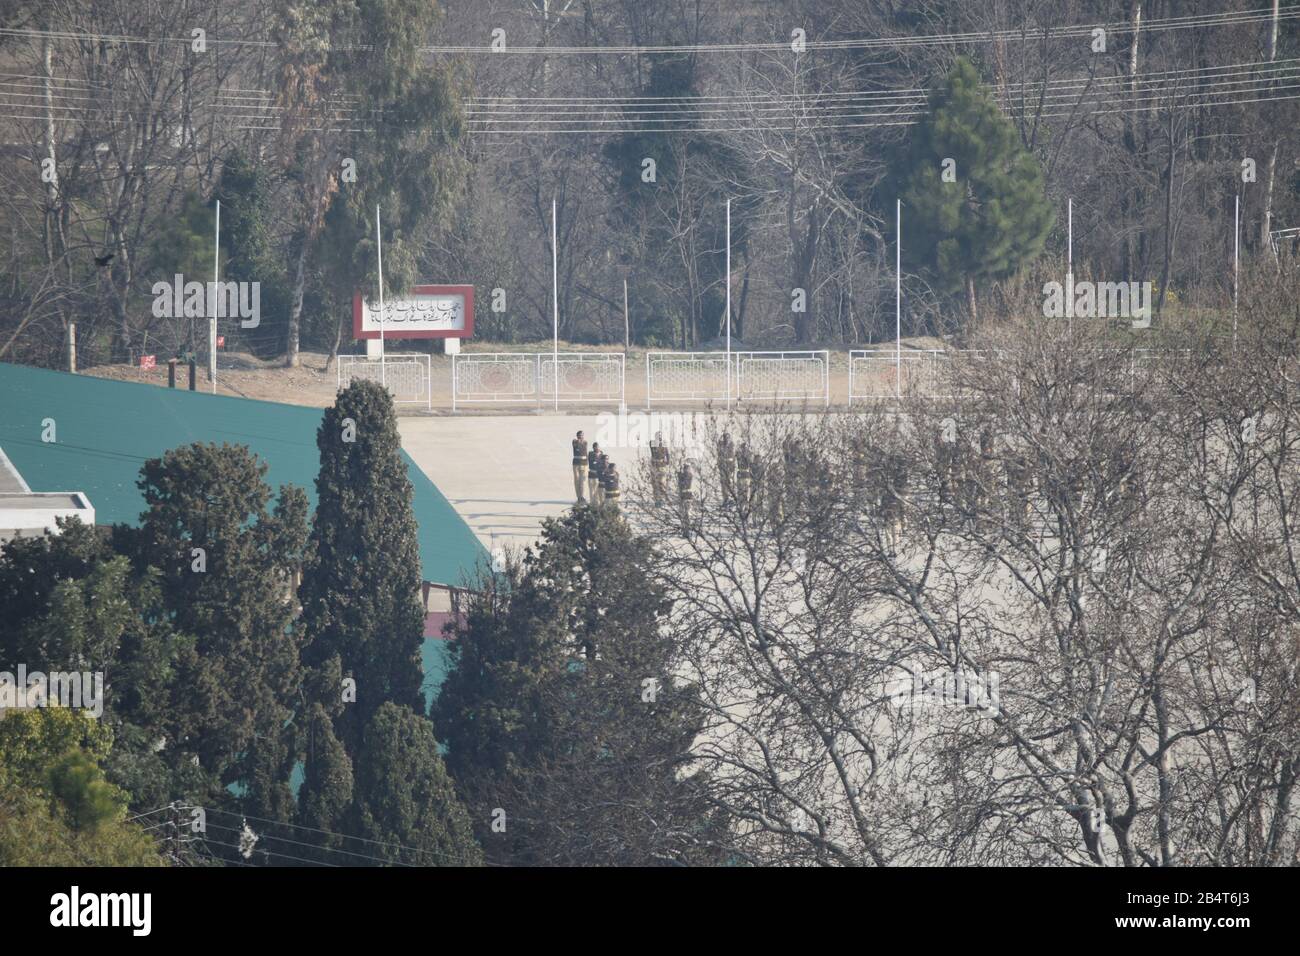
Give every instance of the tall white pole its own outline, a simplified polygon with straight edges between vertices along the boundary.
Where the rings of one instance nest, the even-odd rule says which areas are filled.
[[[896,399],[901,399],[901,198],[896,200]]]
[[[556,199],[553,195],[552,210],[552,241],[553,263],[553,364],[554,386],[554,409],[558,411],[559,376],[558,355],[558,249],[557,204]]]
[[[1069,198],[1067,202],[1067,275],[1072,277],[1072,198]]]
[[[727,408],[730,409],[732,388],[731,383],[731,338],[730,333],[731,311],[731,219],[730,215],[731,201],[728,197],[726,204],[726,255],[725,260],[726,288],[724,320],[726,343],[727,381]]]
[[[386,389],[386,345],[384,340],[385,322],[385,310],[383,288],[382,253],[382,237],[380,215],[380,206],[377,202],[376,211],[376,224],[379,308],[381,375],[381,383]]]
[[[626,277],[623,281],[623,296],[625,327],[625,351],[630,350],[630,327],[628,309],[628,289]]]
[[[220,202],[218,198],[216,206],[214,250],[214,275],[210,307],[212,311],[209,326],[209,371],[212,393],[216,395],[217,357],[217,311],[219,298],[219,251],[220,229]]]
[[[1067,258],[1066,297],[1068,301],[1073,301],[1072,241],[1072,196],[1067,201]],[[1073,308],[1066,309],[1069,315],[1068,329],[1072,332]]]
[[[1235,353],[1237,342],[1239,270],[1239,242],[1240,220],[1240,194],[1235,195],[1234,210],[1233,275],[1233,333],[1232,346]]]

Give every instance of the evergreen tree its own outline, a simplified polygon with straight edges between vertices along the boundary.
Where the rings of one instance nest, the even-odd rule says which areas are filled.
[[[347,816],[353,799],[353,764],[334,732],[331,719],[326,711],[318,702],[311,706],[305,720],[300,721],[302,750],[304,754],[304,779],[298,795],[298,825],[329,833],[320,835],[320,844],[332,848],[342,848],[343,841],[333,834],[340,834],[349,823]],[[338,857],[327,853],[326,857]]]
[[[430,721],[407,708],[386,702],[375,712],[365,729],[363,744],[356,758],[355,797],[351,812],[354,851],[401,864],[429,866],[479,865],[481,857],[468,816],[445,769]]]
[[[337,718],[336,729],[353,758],[362,729],[381,704],[390,701],[415,710],[423,710],[421,652],[424,616],[419,594],[422,573],[411,487],[402,453],[391,396],[378,382],[354,382],[326,412],[317,434],[321,465],[316,483],[318,500],[311,536],[312,560],[306,568],[300,594],[305,637],[304,660],[314,669],[355,679],[357,686],[357,703],[342,707],[340,687],[316,684],[322,705]]]
[[[221,201],[221,263],[223,280],[243,282],[258,282],[260,286],[260,323],[256,331],[245,332],[236,324],[231,333],[265,359],[279,353],[288,319],[289,294],[282,251],[274,244],[272,230],[276,215],[271,207],[270,181],[266,168],[252,163],[242,152],[234,151],[223,160],[220,179],[213,198]]]
[[[194,642],[176,632],[162,600],[156,568],[135,571],[128,557],[109,545],[112,538],[128,550],[135,540],[118,528],[112,536],[75,519],[59,519],[59,533],[9,541],[0,554],[0,660],[42,662],[48,669],[99,672],[104,675],[104,713],[97,726],[110,729],[116,742],[103,764],[110,780],[130,793],[133,807],[153,808],[181,794],[202,794],[213,788],[201,769],[176,754],[155,749],[157,741],[170,739],[177,724],[170,700],[178,677],[176,667],[180,654]]]
[[[126,866],[159,865],[162,861],[156,844],[140,826],[126,822],[127,794],[106,779],[100,765],[112,746],[112,734],[102,723],[73,710],[58,707],[14,710],[0,719],[0,866]]]
[[[300,488],[281,487],[274,511],[267,511],[271,490],[263,479],[266,468],[245,446],[195,444],[170,451],[144,465],[139,483],[148,508],[133,539],[138,563],[157,565],[163,604],[175,628],[194,637],[177,653],[177,676],[170,701],[172,728],[167,745],[198,756],[201,766],[225,785],[241,781],[255,806],[265,808],[284,805],[283,797],[256,790],[272,784],[265,767],[283,759],[283,739],[301,683],[298,649],[291,627],[294,615],[292,581],[305,556],[307,500]]]
[[[650,548],[610,509],[575,509],[563,518],[545,522],[542,542],[502,588],[487,584],[471,606],[455,644],[456,664],[433,707],[435,728],[448,747],[448,766],[466,796],[488,858],[514,864],[601,865],[703,862],[712,859],[702,844],[709,813],[693,781],[681,775],[693,741],[702,728],[702,713],[693,689],[675,683],[675,647],[663,625],[668,603],[650,574]],[[505,833],[491,829],[494,810],[505,810]]]
[[[282,145],[289,179],[295,186],[295,235],[288,272],[291,290],[286,348],[286,364],[297,365],[307,270],[326,228],[332,232],[322,264],[325,283],[346,283],[347,293],[370,282],[372,257],[358,247],[358,239],[372,233],[375,201],[383,201],[386,220],[385,259],[393,258],[387,288],[399,293],[415,273],[413,243],[449,204],[464,169],[453,148],[461,132],[461,115],[452,74],[446,66],[427,62],[420,48],[443,14],[434,0],[275,0],[269,7],[270,25],[281,52],[278,92]],[[352,107],[371,118],[362,134],[330,121],[339,94],[349,97]],[[349,178],[342,160],[351,159],[366,173]]]
[[[611,140],[603,149],[617,197],[619,229],[632,238],[633,271],[630,320],[633,340],[649,344],[693,346],[708,338],[724,335],[726,260],[725,194],[718,192],[722,182],[737,200],[732,209],[732,250],[737,263],[747,256],[750,230],[758,214],[756,176],[744,153],[720,137],[682,131],[630,131]],[[665,53],[651,56],[649,75],[640,95],[657,100],[663,109],[692,109],[700,92],[697,59],[687,54]],[[654,180],[647,181],[646,160],[654,161]],[[628,117],[631,127],[643,125],[635,114]],[[733,324],[733,336],[744,330]]]
[[[930,94],[928,114],[914,129],[906,149],[895,162],[891,175],[893,193],[902,199],[903,257],[912,267],[922,269],[938,289],[952,294],[964,289],[970,316],[976,318],[976,284],[979,279],[1007,277],[1040,253],[1054,219],[1037,159],[1021,145],[1015,126],[1003,115],[992,95],[982,86],[977,68],[966,58],[958,59],[942,84]]]

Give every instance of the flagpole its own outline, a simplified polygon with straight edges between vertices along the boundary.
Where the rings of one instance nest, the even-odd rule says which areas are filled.
[[[1239,270],[1240,192],[1235,197],[1234,208],[1234,241],[1233,248],[1234,252],[1233,265],[1233,329],[1232,346],[1235,354],[1237,342]]]
[[[731,201],[728,197],[726,204],[726,300],[724,322],[726,334],[727,390],[727,408],[730,409],[732,388],[731,383],[732,371],[730,326],[731,312],[731,222],[730,212],[731,208]]]
[[[219,280],[220,199],[216,203],[215,233],[214,246],[214,278],[210,305],[212,309],[209,330],[209,351],[210,355],[209,366],[212,393],[216,395],[217,387],[216,381],[217,375],[217,311],[220,292],[217,284]]]
[[[382,238],[380,212],[380,206],[377,202],[376,209],[376,226],[378,273],[379,307],[381,376],[381,383],[386,389],[386,345],[384,340],[385,322],[385,312],[383,288],[382,255]]]
[[[1072,196],[1067,201],[1067,270],[1066,295],[1069,300],[1073,301],[1072,241]],[[1073,308],[1068,308],[1067,312],[1069,316],[1068,330],[1072,333]]]
[[[901,399],[901,198],[896,200],[896,399]]]
[[[552,209],[552,241],[553,263],[553,364],[554,386],[554,409],[558,411],[559,376],[558,355],[558,239],[557,216],[557,201],[553,194]]]

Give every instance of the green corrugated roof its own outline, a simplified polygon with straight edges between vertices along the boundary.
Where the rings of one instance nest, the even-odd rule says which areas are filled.
[[[315,507],[315,480],[319,466],[315,435],[323,414],[319,409],[207,394],[0,363],[0,446],[34,491],[84,491],[96,511],[96,524],[136,524],[145,505],[136,483],[143,462],[175,447],[195,442],[245,444],[268,465],[266,479],[273,489],[284,483],[302,487]],[[473,533],[429,479],[403,451],[413,489],[424,579],[446,584],[460,584],[486,554]],[[57,442],[42,443],[42,420],[54,419]]]

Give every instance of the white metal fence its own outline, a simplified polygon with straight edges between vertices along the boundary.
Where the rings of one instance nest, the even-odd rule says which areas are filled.
[[[646,398],[648,407],[656,403],[737,400],[810,400],[830,404],[829,351],[801,351],[737,352],[729,353],[716,352],[649,352],[646,356]]]
[[[556,401],[565,403],[604,402],[617,402],[620,406],[624,403],[625,373],[623,353],[561,353],[557,355],[541,353],[539,365],[540,392],[542,401]]]
[[[849,359],[849,405],[861,400],[889,399],[918,392],[935,397],[938,374],[939,352],[935,350],[927,351],[910,350],[898,353],[893,350],[880,349],[876,350],[852,350]]]
[[[453,410],[464,404],[493,403],[540,403],[546,401],[569,403],[623,403],[625,382],[623,353],[519,353],[467,353],[453,356],[452,369],[452,398]]]
[[[646,394],[648,408],[655,402],[689,402],[727,399],[729,387],[727,352],[647,352],[646,357]]]
[[[460,404],[487,403],[535,403],[539,396],[538,355],[534,353],[472,353],[454,355],[452,365],[452,401],[454,410]]]
[[[338,355],[337,374],[337,386],[340,391],[348,387],[354,380],[368,380],[385,384],[392,395],[394,403],[405,404],[423,404],[431,410],[432,396],[432,379],[431,356],[425,355],[396,354],[387,356],[382,361],[362,355]]]
[[[784,351],[780,352],[736,352],[736,397],[741,400],[820,400],[825,405],[829,405],[829,351]]]

